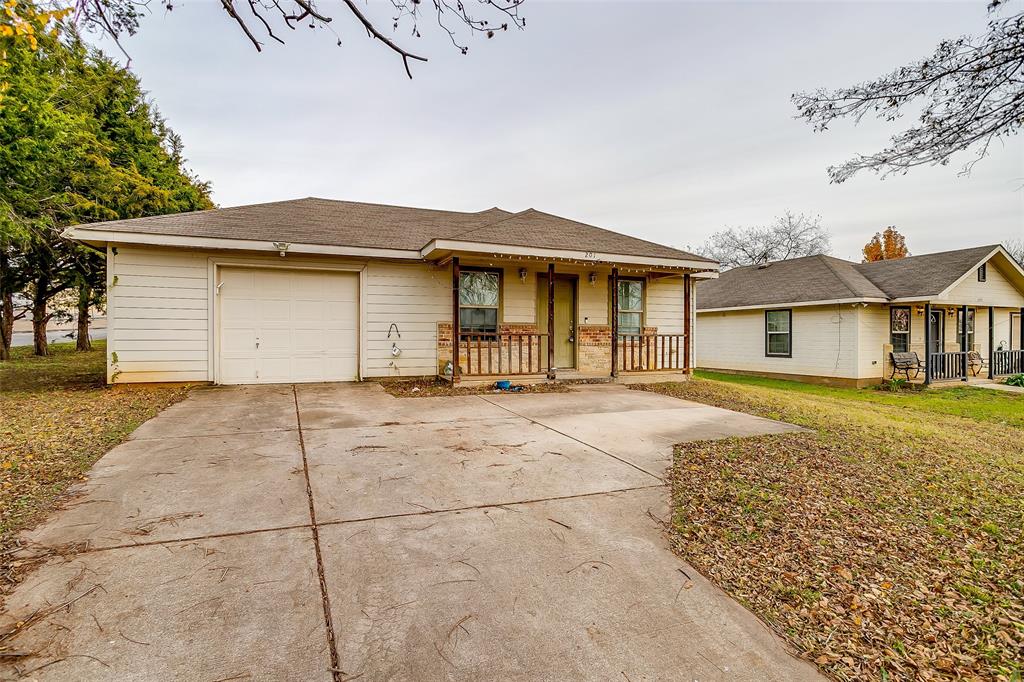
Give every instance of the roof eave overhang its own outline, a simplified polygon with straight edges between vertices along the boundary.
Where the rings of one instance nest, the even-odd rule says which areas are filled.
[[[96,230],[74,225],[63,232],[64,237],[92,245],[100,246],[108,244],[133,244],[185,248],[220,250],[261,251],[280,252],[279,242],[171,235]],[[287,254],[326,255],[399,259],[421,261],[423,259],[418,250],[393,249],[351,246],[338,246],[298,243],[287,243]]]
[[[718,263],[688,259],[680,259],[560,249],[493,244],[462,241],[437,239],[430,242],[420,251],[420,255],[426,260],[438,260],[457,253],[481,255],[576,261],[586,263],[615,265],[620,264],[647,266],[654,268],[673,268],[697,271],[697,275],[709,278],[716,277],[719,269]]]
[[[750,305],[709,308],[697,308],[698,313],[726,312],[765,309],[780,309],[845,304],[889,303],[890,299],[873,297],[837,299],[776,303],[765,303]]]

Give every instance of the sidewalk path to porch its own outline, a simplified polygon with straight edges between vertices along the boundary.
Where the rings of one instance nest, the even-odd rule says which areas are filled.
[[[1012,393],[1024,394],[1024,387],[1013,386],[989,380],[982,382],[974,382],[969,384],[970,386],[995,390]]]
[[[0,658],[0,678],[100,680],[376,680],[591,679],[820,680],[815,668],[791,656],[766,626],[671,553],[657,521],[668,517],[668,490],[662,479],[674,442],[789,431],[790,425],[617,386],[582,387],[571,393],[398,399],[367,383],[201,389],[138,429],[130,440],[100,459],[68,505],[27,538],[42,564],[9,596],[3,626],[21,628],[2,647],[21,656]]]

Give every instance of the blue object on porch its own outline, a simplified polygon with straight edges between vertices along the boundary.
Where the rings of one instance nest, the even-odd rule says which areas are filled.
[[[511,381],[507,380],[500,380],[495,382],[495,388],[499,390],[509,390],[511,387]]]

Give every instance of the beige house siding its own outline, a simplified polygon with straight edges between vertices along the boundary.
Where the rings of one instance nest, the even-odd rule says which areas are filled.
[[[264,253],[225,252],[138,246],[115,246],[108,249],[109,319],[108,380],[119,383],[165,381],[215,381],[217,377],[216,329],[218,313],[216,281],[218,267],[287,267],[360,271],[360,364],[362,377],[432,376],[439,371],[438,324],[451,321],[451,267],[425,263],[343,258],[288,256],[284,259]],[[558,272],[578,275],[577,313],[579,329],[580,347],[589,338],[607,334],[609,307],[609,269],[558,264]],[[503,263],[502,324],[536,325],[538,277],[546,277],[546,264],[531,262]],[[648,283],[645,324],[663,333],[682,333],[683,323],[682,277],[654,279]],[[605,367],[608,362],[604,343],[589,349],[587,362]],[[464,264],[491,267],[491,262],[465,260]],[[402,351],[398,357],[391,356],[393,342]],[[520,267],[528,269],[525,284],[519,276]],[[595,284],[589,282],[591,272],[597,273]]]
[[[792,357],[766,357],[765,352],[765,309],[697,313],[698,332],[695,336],[697,368],[727,369],[748,372],[842,378],[856,378],[858,374],[858,308],[847,304],[823,306],[792,307]]]
[[[436,327],[439,320],[450,320],[451,298],[450,270],[423,263],[406,263],[339,258],[323,259],[288,256],[287,261],[260,253],[249,256],[179,249],[121,246],[108,249],[108,297],[110,336],[108,343],[108,380],[119,383],[166,381],[213,381],[216,350],[211,322],[211,304],[216,307],[214,265],[333,268],[364,270],[361,344],[363,377],[433,375],[437,372]],[[387,335],[392,322],[397,324],[401,337]],[[392,343],[397,343],[402,352],[398,359],[391,356]]]
[[[683,333],[684,313],[684,286],[682,277],[672,277],[654,279],[649,283],[646,301],[646,312],[645,325],[649,327],[656,327],[659,333],[672,334]]]
[[[108,248],[108,382],[182,381],[207,381],[209,376],[208,335],[209,294],[207,258],[205,254],[182,250],[165,250],[121,246]]]
[[[951,304],[978,306],[993,306],[1020,309],[1024,304],[1024,294],[1017,290],[995,262],[990,261],[987,265],[986,282],[978,282],[976,271],[972,270],[964,280],[953,288],[946,297],[934,303],[947,302]]]
[[[431,376],[437,374],[437,322],[451,320],[451,273],[448,267],[439,268],[431,264],[371,261],[366,265],[364,305],[365,332],[364,337],[365,354],[364,363],[364,377],[409,376]],[[400,340],[395,333],[388,339],[388,330],[392,323],[396,324],[401,334]],[[392,343],[397,343],[402,352],[398,358],[393,358],[391,353]]]
[[[502,322],[509,324],[537,324],[537,309],[538,281],[545,282],[547,275],[547,264],[521,261],[493,266],[489,263],[463,259],[463,265],[501,270],[503,279]],[[590,268],[560,264],[555,267],[559,275],[571,274],[577,276],[577,309],[579,317],[578,323],[584,325],[608,325],[608,288],[609,268]],[[588,280],[591,272],[597,273],[597,281],[592,286]],[[520,268],[528,272],[524,283],[520,276]]]

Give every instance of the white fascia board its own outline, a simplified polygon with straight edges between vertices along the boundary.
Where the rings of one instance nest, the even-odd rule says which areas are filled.
[[[91,244],[136,244],[184,248],[224,250],[261,251],[278,252],[273,242],[264,241],[136,233],[114,231],[92,230],[82,226],[73,226],[63,232],[64,237]],[[420,261],[423,259],[419,251],[413,250],[289,243],[287,254],[310,254],[404,259]]]
[[[682,259],[636,256],[621,254],[505,245],[447,240],[432,240],[419,252],[423,258],[427,258],[439,251],[443,252],[454,251],[487,254],[494,254],[543,258],[566,259],[597,263],[624,263],[636,265],[648,265],[658,267],[670,267],[691,269],[717,273],[719,267],[717,263]]]
[[[888,303],[893,302],[888,299],[880,298],[849,298],[847,299],[834,299],[828,300],[765,304],[715,308],[698,308],[697,313],[705,313],[739,311],[765,309],[782,309],[802,307],[825,306],[825,305],[871,303]]]

